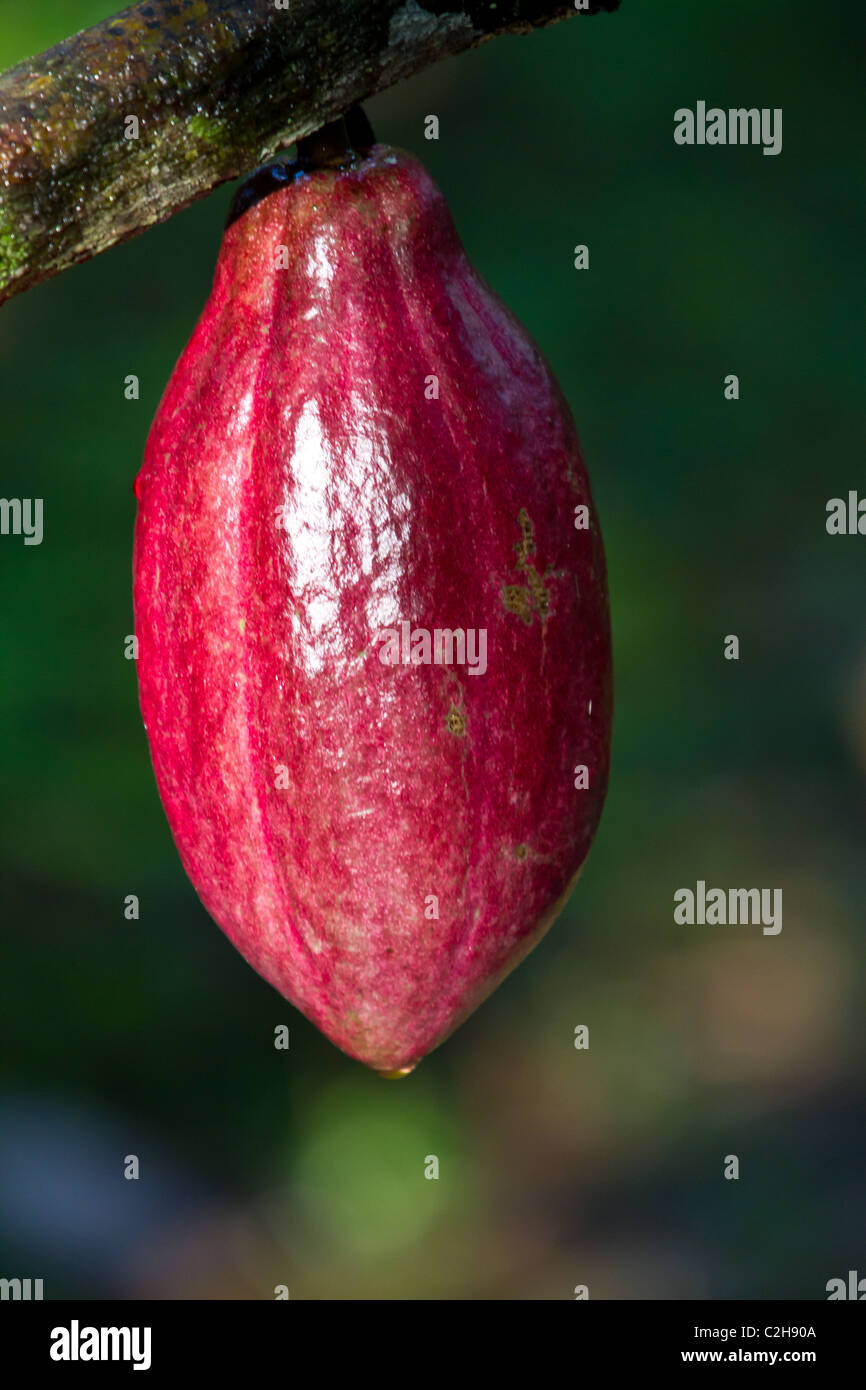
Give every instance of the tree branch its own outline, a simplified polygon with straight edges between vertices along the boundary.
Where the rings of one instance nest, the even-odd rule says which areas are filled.
[[[275,8],[280,0],[154,0],[134,6],[0,76],[0,302],[172,215],[222,182],[241,176],[298,138],[311,133],[355,103],[443,58],[505,32],[526,32],[578,13],[617,9],[621,0],[590,0],[590,11],[575,10],[574,0],[464,0],[319,0],[287,0],[288,8]],[[129,138],[131,115],[139,120],[138,138]]]

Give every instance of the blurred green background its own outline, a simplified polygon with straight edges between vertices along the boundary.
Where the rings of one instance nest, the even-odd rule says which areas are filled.
[[[523,320],[553,365],[577,418],[606,540],[615,641],[617,707],[611,791],[598,838],[573,901],[542,945],[461,1030],[407,1081],[388,1085],[344,1057],[248,968],[206,916],[180,866],[157,795],[123,638],[131,631],[132,486],[156,404],[208,293],[231,188],[224,188],[167,224],[10,302],[0,313],[1,493],[45,499],[44,544],[0,541],[4,910],[0,1082],[0,1275],[45,1277],[45,1295],[269,1298],[280,1283],[296,1298],[569,1299],[585,1283],[592,1298],[823,1298],[827,1280],[866,1267],[864,976],[866,684],[865,538],[827,536],[826,501],[865,484],[857,423],[863,377],[861,321],[854,309],[864,224],[852,187],[858,165],[855,6],[817,8],[811,0],[676,0],[661,7],[624,0],[623,11],[485,45],[367,103],[379,138],[419,153],[444,189],[472,260]],[[784,888],[784,929],[674,926],[673,892],[696,882]],[[784,149],[676,147],[672,112],[697,103],[784,108]],[[105,16],[101,0],[0,1],[0,69]],[[724,634],[740,635],[740,662],[722,660]],[[140,1156],[141,1180],[122,1180],[124,1155]],[[438,144],[422,138],[427,113],[441,117]],[[574,244],[589,244],[590,270],[573,269]],[[124,400],[123,378],[138,373],[142,399]],[[740,1181],[723,1180],[726,1154],[740,1156]],[[723,378],[738,373],[741,400],[724,400]],[[141,921],[123,919],[128,893],[140,895]],[[291,1027],[289,1052],[272,1047],[277,1024]],[[590,1051],[574,1050],[576,1025],[590,1026]],[[439,1181],[423,1178],[428,1154],[440,1157]]]

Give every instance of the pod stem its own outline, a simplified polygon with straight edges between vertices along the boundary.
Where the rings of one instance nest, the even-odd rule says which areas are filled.
[[[289,162],[281,161],[261,167],[253,172],[236,192],[231,204],[226,223],[226,229],[265,197],[290,183],[298,176],[329,168],[346,169],[365,156],[376,142],[371,125],[361,106],[356,104],[341,118],[324,126],[318,131],[298,141],[296,160]]]
[[[298,141],[297,150],[298,163],[305,169],[314,170],[342,166],[351,161],[356,154],[365,153],[375,142],[375,137],[369,121],[361,106],[355,105],[343,116]]]

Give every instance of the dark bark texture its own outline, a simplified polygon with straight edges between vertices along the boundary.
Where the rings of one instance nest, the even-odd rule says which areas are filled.
[[[131,7],[0,76],[0,302],[164,220],[226,180],[235,179],[362,100],[434,62],[507,32],[520,33],[573,16],[617,9],[620,0],[590,0],[587,10],[553,0],[499,0],[494,4],[446,0],[286,0],[214,0],[155,0]]]

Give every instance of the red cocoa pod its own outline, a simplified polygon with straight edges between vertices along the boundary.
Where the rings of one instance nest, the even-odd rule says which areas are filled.
[[[413,156],[378,145],[336,167],[283,170],[283,184],[243,209],[226,231],[209,300],[160,402],[137,483],[134,589],[140,699],[159,790],[185,868],[208,911],[251,965],[345,1052],[383,1073],[404,1074],[457,1027],[538,942],[569,894],[591,845],[606,791],[612,710],[609,614],[601,538],[571,412],[535,344],[466,258],[442,194]]]

